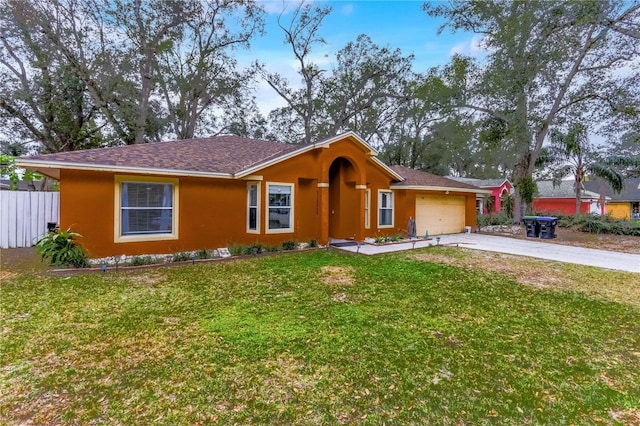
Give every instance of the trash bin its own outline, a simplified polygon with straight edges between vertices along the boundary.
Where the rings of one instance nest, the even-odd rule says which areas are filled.
[[[539,234],[541,239],[551,239],[556,238],[555,228],[557,224],[557,217],[538,217],[537,221],[539,224],[540,229]]]
[[[525,223],[526,235],[527,237],[531,237],[538,238],[540,234],[540,225],[537,220],[539,218],[536,216],[523,216],[523,222]]]

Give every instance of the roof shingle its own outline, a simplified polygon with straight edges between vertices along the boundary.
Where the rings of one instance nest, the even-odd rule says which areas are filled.
[[[59,153],[29,157],[28,160],[42,160],[57,162],[125,167],[232,174],[237,173],[252,166],[265,162],[300,148],[300,146],[285,143],[245,138],[236,136],[217,136],[217,137],[182,140],[103,148]]]
[[[630,178],[623,181],[623,189],[619,194],[614,192],[609,184],[604,181],[599,179],[595,179],[585,182],[584,183],[585,188],[593,192],[598,193],[604,192],[605,195],[609,197],[614,201],[640,201],[640,178]]]
[[[390,168],[406,179],[405,180],[394,184],[394,186],[413,186],[436,187],[441,187],[465,189],[476,191],[480,189],[479,187],[469,184],[426,172],[397,165],[390,166]]]
[[[537,193],[536,198],[575,198],[575,181],[567,181],[554,182],[552,181],[540,181],[536,182],[537,188]],[[581,192],[581,197],[585,198],[597,198],[598,194],[588,191],[583,188]]]

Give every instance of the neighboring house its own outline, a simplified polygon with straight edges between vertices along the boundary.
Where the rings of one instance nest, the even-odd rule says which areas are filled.
[[[23,181],[21,180],[17,182],[17,188],[14,190],[23,191],[55,191],[55,187],[54,182],[49,179],[44,180],[28,181]],[[0,179],[0,190],[12,190],[12,184],[11,180],[7,179]]]
[[[492,212],[497,213],[502,210],[502,198],[512,193],[513,187],[512,183],[507,179],[480,179],[456,177],[448,176],[452,179],[479,187],[483,189],[491,191],[490,196],[493,200],[493,208]],[[479,195],[476,201],[476,209],[479,214],[485,214],[489,213],[485,204],[485,196],[479,194]]]
[[[351,132],[309,145],[298,145],[228,136],[155,143],[60,153],[17,159],[16,164],[60,180],[60,225],[62,229],[70,228],[84,236],[81,241],[91,257],[164,253],[222,247],[240,243],[279,244],[290,239],[304,242],[314,239],[324,245],[332,238],[362,240],[366,237],[405,232],[410,218],[416,218],[419,235],[462,232],[466,226],[475,226],[475,194],[489,192],[467,184],[409,169],[387,166],[378,159],[377,152],[355,134]]]
[[[536,181],[537,191],[533,199],[533,210],[537,213],[545,213],[554,214],[571,215],[576,213],[576,206],[575,183],[572,179],[559,182],[547,181]],[[605,210],[606,199],[601,201],[599,194],[594,192],[588,191],[583,188],[581,191],[580,202],[580,213],[585,214],[604,214]]]
[[[624,219],[640,219],[640,178],[633,178],[631,179],[625,179],[623,183],[623,190],[618,194],[614,192],[609,184],[599,179],[590,180],[584,183],[585,188],[600,195],[602,197],[606,197],[611,200],[606,203],[606,213],[611,215],[613,218]]]

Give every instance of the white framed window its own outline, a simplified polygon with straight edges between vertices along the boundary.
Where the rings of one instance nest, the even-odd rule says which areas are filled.
[[[378,204],[379,213],[378,216],[378,228],[393,227],[393,191],[381,190],[379,191]]]
[[[125,176],[115,176],[115,187],[114,238],[115,242],[165,240],[178,238],[178,179]]]
[[[259,220],[259,211],[260,189],[260,184],[258,183],[252,182],[247,184],[247,233],[260,233]]]
[[[366,189],[364,195],[365,199],[364,206],[364,221],[365,229],[369,229],[370,227],[370,194],[371,190],[370,189]]]
[[[266,233],[293,232],[294,207],[294,185],[287,183],[278,183],[272,182],[267,184],[267,204],[266,227]]]

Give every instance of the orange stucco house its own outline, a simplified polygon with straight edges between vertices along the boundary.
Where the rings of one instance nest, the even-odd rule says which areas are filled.
[[[60,180],[60,227],[83,234],[81,242],[91,257],[168,253],[223,247],[241,243],[279,244],[290,239],[305,242],[315,238],[322,245],[334,238],[362,240],[367,237],[405,232],[410,218],[416,218],[418,235],[463,232],[466,226],[476,226],[475,195],[486,191],[472,185],[397,166],[389,167],[377,158],[377,152],[354,133],[350,132],[310,145],[298,145],[228,136],[86,150],[20,158],[16,164]]]

